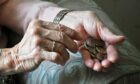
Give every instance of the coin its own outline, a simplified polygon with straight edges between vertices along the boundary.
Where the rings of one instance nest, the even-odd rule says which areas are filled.
[[[95,58],[99,60],[99,61],[103,61],[101,60],[105,59],[106,55],[106,51],[105,44],[104,42],[100,40],[90,39],[89,41],[89,38],[87,42],[87,39],[84,43],[84,47],[88,50],[90,54],[92,59],[96,59]]]

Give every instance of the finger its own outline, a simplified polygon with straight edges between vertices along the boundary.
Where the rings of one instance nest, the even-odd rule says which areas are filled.
[[[77,32],[72,29],[61,24],[59,24],[51,22],[40,21],[42,27],[47,29],[59,31],[66,33],[67,35],[73,39],[77,40],[81,40],[83,38],[77,33],[79,32]]]
[[[117,50],[113,45],[109,45],[108,47],[107,45],[107,58],[110,62],[115,63],[118,59],[119,58]]]
[[[101,64],[102,64],[102,68],[103,66],[102,71],[102,72],[106,72],[109,71],[110,68],[112,64],[113,63],[108,60],[109,59],[104,59]]]
[[[95,62],[93,66],[93,70],[94,70],[98,72],[102,70],[102,66],[98,59],[94,59]]]
[[[40,28],[41,27],[40,24],[40,20],[34,19],[36,20],[32,20],[29,25],[27,30],[30,29],[38,28],[39,27]],[[25,28],[25,30],[26,30],[26,29]]]
[[[109,68],[111,65],[112,64],[108,59],[104,59],[101,63],[101,65],[105,68]]]
[[[70,51],[75,52],[78,50],[77,44],[68,36],[64,33],[62,32],[50,30],[42,29],[40,29],[41,33],[41,36],[44,38],[56,41],[61,43],[65,45],[65,47],[69,49]]]
[[[46,39],[42,41],[41,46],[43,48],[48,51],[58,52],[63,59],[63,61],[67,61],[69,58],[69,54],[65,47],[63,47],[65,46],[60,43],[56,42],[54,44],[54,41],[48,40]]]
[[[35,20],[31,22],[30,25],[30,26],[32,30],[33,34],[39,34],[43,35],[43,33],[44,31],[46,35],[43,36],[46,37],[49,39],[53,40],[58,41],[64,44],[70,51],[75,52],[78,50],[76,43],[64,33],[60,31],[61,32],[57,31],[50,30],[49,29],[47,33],[47,29],[44,29],[40,27],[41,24],[39,20]],[[75,37],[75,34],[74,35]]]
[[[42,59],[45,60],[51,61],[56,63],[59,64],[64,64],[63,58],[61,57],[59,53],[55,52],[50,52],[43,50],[41,54]]]
[[[113,34],[108,28],[104,26],[100,26],[99,28],[98,26],[98,31],[100,38],[106,42],[107,42],[111,44],[117,44],[123,42],[125,39],[125,37],[123,36]]]
[[[88,50],[83,47],[82,48],[81,46],[80,51],[82,55],[82,57],[86,66],[90,68],[92,68],[93,64],[94,66],[94,61],[92,60],[88,51]]]

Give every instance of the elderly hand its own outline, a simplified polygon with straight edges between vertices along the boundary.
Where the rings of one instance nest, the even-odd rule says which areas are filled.
[[[80,48],[80,50],[86,66],[93,69],[93,70],[100,71],[104,69],[104,68],[108,68],[111,64],[115,63],[118,58],[117,51],[115,47],[113,46],[115,45],[122,42],[124,40],[124,36],[119,36],[115,35],[110,31],[108,27],[104,25],[100,19],[99,19],[95,13],[96,12],[88,11],[73,11],[69,13],[61,20],[60,24],[64,25],[77,31],[80,35],[85,40],[90,36],[95,39],[102,40],[106,44],[107,58],[104,60],[100,62],[96,59],[91,59],[91,58],[88,51],[84,48]],[[65,9],[63,8],[59,8],[58,6],[52,7],[55,5],[49,5],[50,3],[39,2],[31,3],[26,2],[24,3],[20,2],[15,0],[15,2],[14,4],[9,2],[7,5],[3,10],[7,10],[5,9],[11,10],[9,9],[10,7],[12,11],[10,11],[11,16],[10,16],[9,15],[9,11],[2,11],[2,21],[6,26],[16,28],[15,30],[21,30],[20,28],[26,29],[29,23],[33,18],[37,18],[46,21],[53,21],[54,18],[60,10]],[[82,45],[83,41],[77,42]],[[10,17],[13,16],[16,16],[14,17]],[[19,15],[19,16],[17,15],[18,13]],[[10,19],[7,19],[8,18]]]
[[[117,61],[119,57],[118,54],[117,49],[115,47],[116,44],[121,43],[124,41],[125,37],[123,36],[116,35],[112,33],[109,29],[97,16],[95,12],[91,11],[72,11],[65,15],[65,16],[60,22],[60,24],[62,24],[77,31],[82,38],[83,38],[83,41],[79,41],[77,42],[80,48],[80,51],[84,60],[85,65],[90,68],[96,71],[102,71],[109,68],[109,66]],[[106,58],[100,62],[99,61],[98,59],[92,59],[90,55],[90,54],[86,48],[82,47],[81,46],[88,37],[91,37],[96,40],[102,40],[104,43],[106,47]],[[49,8],[41,14],[40,19],[48,21],[53,21],[53,20],[56,15],[61,9],[57,8]],[[48,12],[52,10],[54,10],[54,12],[51,12],[51,17]]]
[[[15,67],[16,72],[22,72],[29,71],[34,69],[44,60],[52,61],[60,64],[64,64],[68,59],[69,58],[69,54],[66,49],[66,48],[70,50],[71,52],[75,52],[79,49],[78,48],[76,44],[73,40],[79,40],[80,38],[78,34],[78,33],[73,30],[69,28],[59,24],[55,24],[50,22],[45,22],[37,20],[35,20],[30,23],[24,36],[20,43],[13,47],[11,51],[12,57],[13,62]]]
[[[101,71],[109,67],[109,66],[117,61],[119,57],[117,51],[117,49],[115,47],[116,44],[123,42],[125,38],[123,37],[125,36],[122,36],[116,35],[111,32],[108,27],[104,25],[104,24],[97,16],[94,12],[90,11],[74,11],[69,13],[62,19],[62,21],[60,23],[69,27],[77,31],[83,38],[84,39],[86,40],[89,36],[93,38],[94,39],[100,40],[104,41],[104,42],[106,46],[106,51],[107,55],[106,59],[105,59],[100,62],[99,61],[98,59],[93,59],[91,58],[89,53],[88,50],[83,47],[80,50],[86,66],[93,69],[93,70],[97,71]],[[79,42],[77,42],[81,45],[82,44],[83,46],[83,41]]]

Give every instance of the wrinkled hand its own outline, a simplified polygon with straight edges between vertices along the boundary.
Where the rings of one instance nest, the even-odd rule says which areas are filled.
[[[34,69],[44,60],[52,61],[60,64],[64,64],[68,59],[69,58],[69,54],[66,49],[66,48],[73,52],[75,52],[79,49],[78,48],[76,44],[73,40],[75,39],[76,40],[80,39],[79,35],[73,30],[69,28],[59,24],[54,24],[54,23],[39,21],[40,20],[35,20],[30,23],[26,32],[23,38],[20,43],[16,45],[13,49],[12,54],[13,52],[12,57],[13,59],[16,67],[15,69],[19,72],[29,71]]]
[[[106,45],[106,51],[107,55],[106,59],[105,59],[100,62],[99,61],[98,59],[93,59],[91,58],[89,53],[88,50],[83,47],[80,49],[82,56],[84,60],[85,65],[90,68],[96,71],[102,71],[107,68],[109,68],[109,66],[117,61],[119,57],[117,51],[117,50],[114,45],[115,45],[124,41],[124,36],[119,36],[112,33],[107,26],[104,25],[101,20],[97,17],[95,13],[91,11],[75,11],[68,13],[60,23],[69,27],[75,30],[80,33],[81,37],[83,37],[84,40],[86,40],[89,36],[95,39],[102,40]],[[81,42],[78,42],[78,44],[83,45],[83,41],[79,41]]]

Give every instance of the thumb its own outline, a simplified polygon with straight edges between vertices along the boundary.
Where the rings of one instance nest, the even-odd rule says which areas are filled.
[[[123,42],[125,39],[125,37],[120,35],[116,35],[111,32],[107,27],[99,27],[98,30],[99,35],[102,40],[111,44],[117,44]]]

